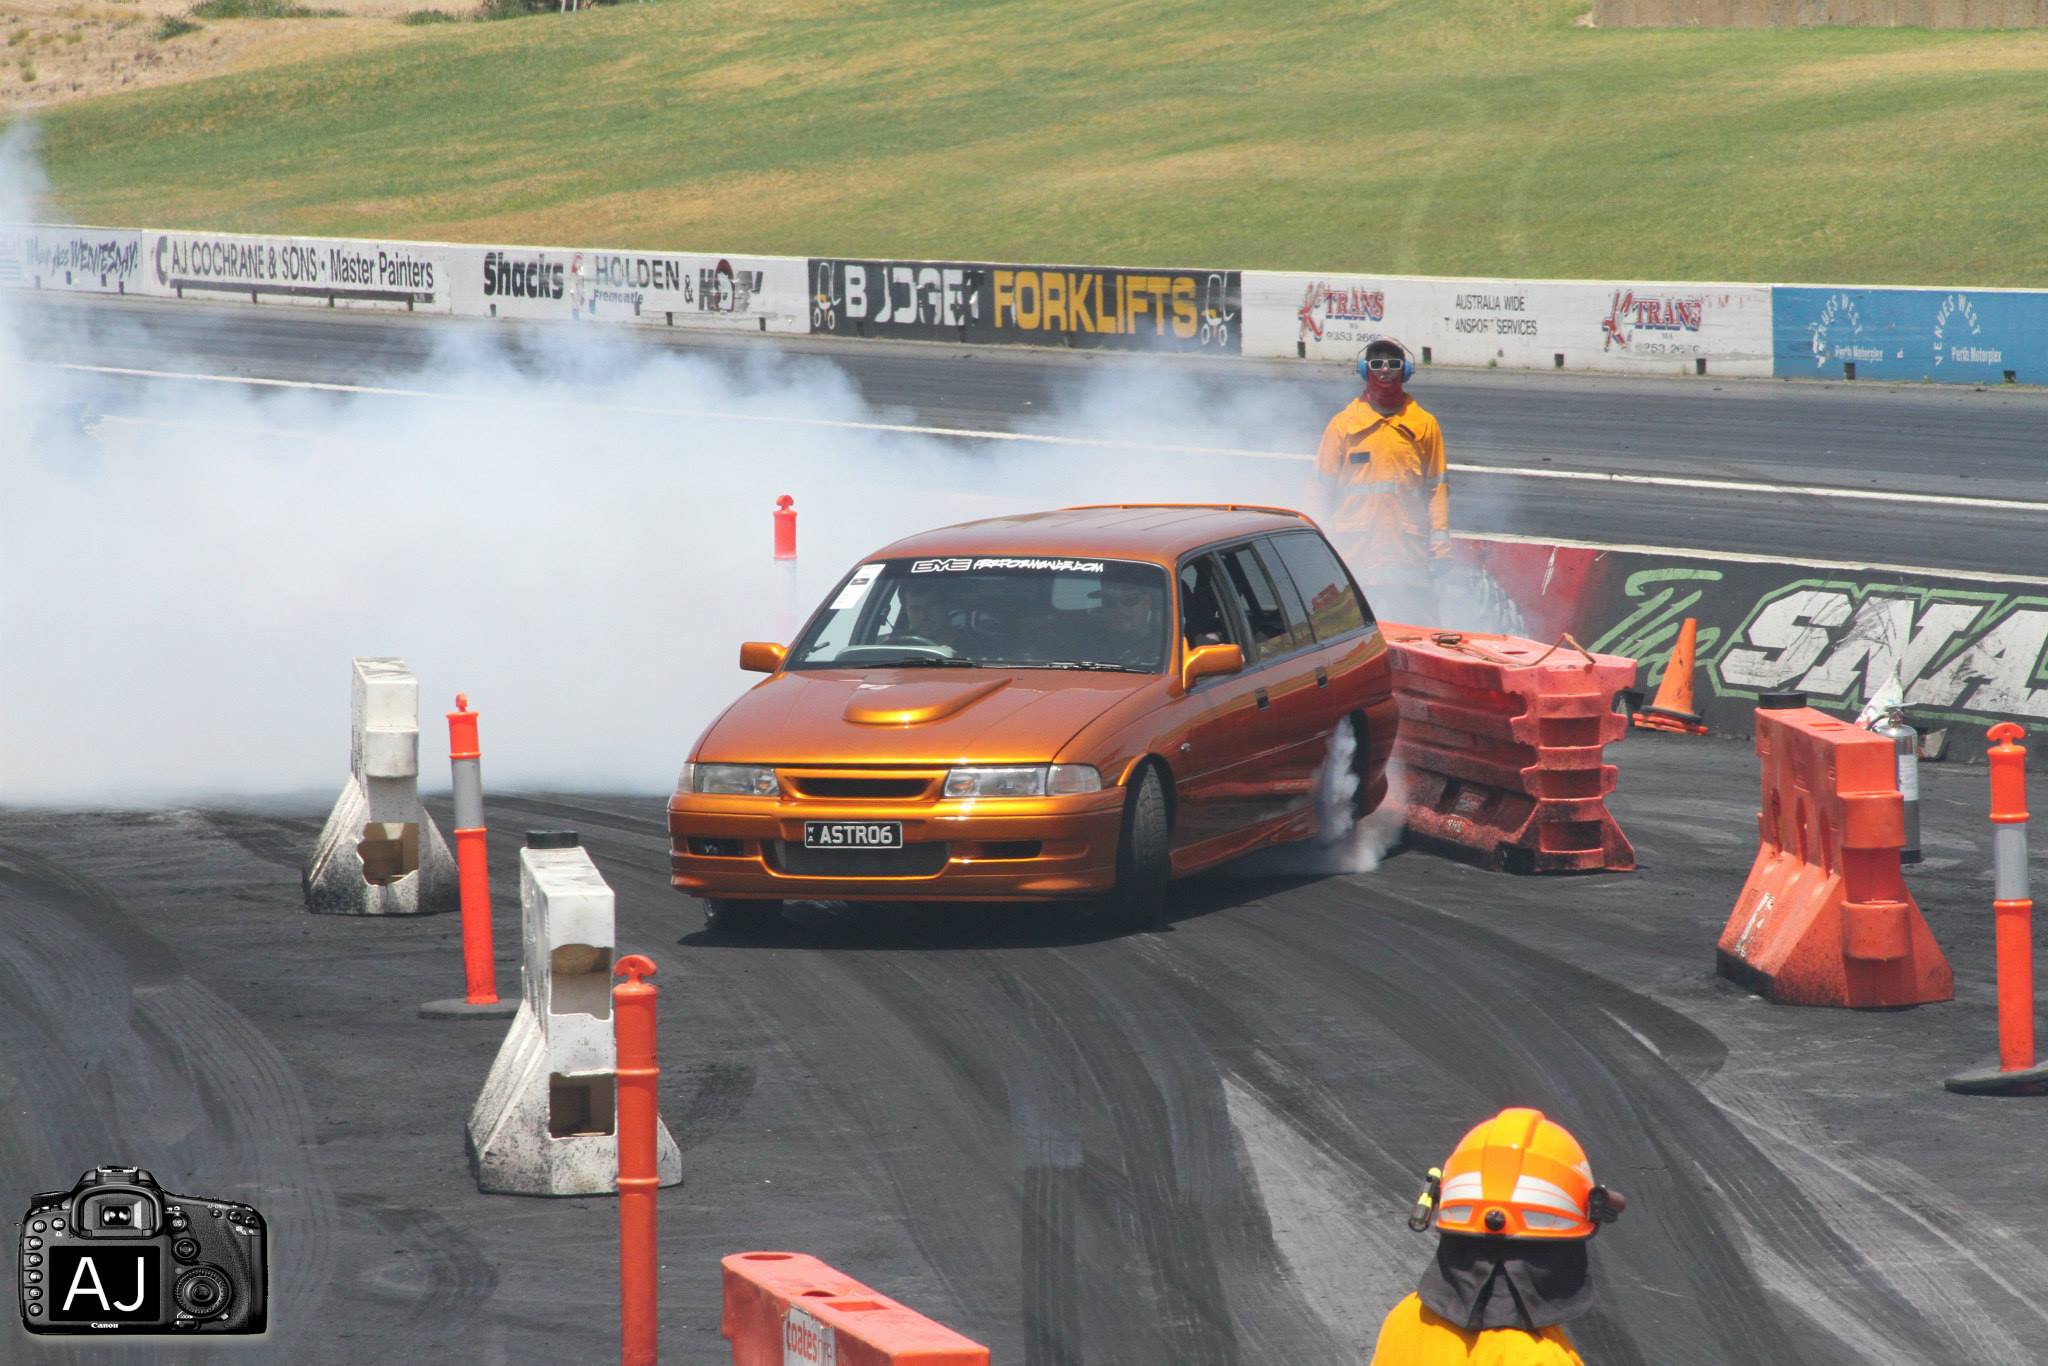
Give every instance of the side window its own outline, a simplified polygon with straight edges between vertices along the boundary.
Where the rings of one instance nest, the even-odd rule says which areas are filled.
[[[1305,603],[1317,639],[1326,640],[1367,625],[1372,619],[1338,557],[1319,534],[1311,530],[1274,535],[1269,541]]]
[[[1204,645],[1234,643],[1235,639],[1220,591],[1221,572],[1213,556],[1202,556],[1184,565],[1180,572],[1181,628],[1186,645],[1191,649]]]
[[[1252,546],[1246,545],[1221,552],[1219,556],[1240,606],[1251,637],[1251,646],[1259,657],[1279,656],[1310,642],[1305,624],[1290,625],[1276,589]]]

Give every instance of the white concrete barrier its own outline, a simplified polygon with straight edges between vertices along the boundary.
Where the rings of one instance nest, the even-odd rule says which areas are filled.
[[[520,1006],[467,1123],[468,1149],[473,1173],[481,1192],[529,1195],[599,1195],[614,1193],[617,1170],[616,1056],[611,991],[615,941],[614,894],[572,834],[535,834],[520,854],[524,982]],[[680,1153],[664,1122],[658,1122],[657,1155],[662,1185],[681,1182]]]
[[[402,659],[358,657],[352,661],[351,771],[304,871],[303,886],[308,910],[320,914],[399,915],[439,913],[457,908],[459,893],[457,867],[441,833],[418,799],[418,684]]]

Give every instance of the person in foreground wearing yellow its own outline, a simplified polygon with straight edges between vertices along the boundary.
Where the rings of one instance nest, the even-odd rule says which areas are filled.
[[[1562,1324],[1592,1307],[1587,1245],[1600,1226],[1617,1218],[1626,1204],[1621,1194],[1595,1183],[1583,1150],[1572,1134],[1535,1109],[1511,1108],[1469,1131],[1440,1169],[1433,1169],[1409,1227],[1422,1232],[1434,1216],[1440,1235],[1436,1256],[1422,1274],[1418,1291],[1399,1302],[1382,1323],[1371,1366],[1584,1366]]]

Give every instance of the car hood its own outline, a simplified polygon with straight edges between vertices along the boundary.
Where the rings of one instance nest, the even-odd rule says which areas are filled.
[[[779,672],[741,697],[705,733],[694,756],[698,761],[797,764],[843,764],[1048,762],[1084,726],[1140,689],[1161,682],[1159,675],[1032,670],[967,670],[894,669],[869,671],[813,670]]]

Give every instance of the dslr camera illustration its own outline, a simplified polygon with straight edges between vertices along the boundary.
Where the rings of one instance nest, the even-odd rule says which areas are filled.
[[[263,1218],[253,1207],[228,1201],[166,1192],[148,1171],[134,1167],[102,1166],[82,1174],[73,1190],[33,1195],[20,1227],[18,1276],[22,1322],[31,1333],[168,1334],[194,1333],[253,1334],[265,1332],[267,1317],[267,1233]]]

